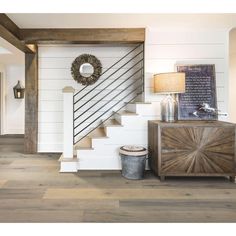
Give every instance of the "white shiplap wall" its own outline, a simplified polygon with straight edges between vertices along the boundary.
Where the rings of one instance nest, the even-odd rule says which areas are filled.
[[[152,77],[154,73],[169,72],[174,71],[176,64],[216,64],[216,77],[218,105],[219,109],[223,112],[228,112],[228,32],[223,30],[210,30],[206,31],[196,30],[162,30],[149,27],[146,31],[145,54],[145,101],[152,102],[152,108],[149,107],[142,115],[146,119],[154,119],[159,117],[159,103],[163,96],[154,94],[152,89],[153,85]],[[40,46],[39,49],[39,139],[38,152],[62,152],[62,127],[63,123],[62,116],[62,94],[61,89],[65,86],[74,86],[77,90],[81,87],[70,77],[70,67],[72,62],[75,57],[83,53],[90,53],[95,55],[102,61],[103,67],[107,68],[132,48],[130,47],[111,47],[63,46]],[[140,137],[147,137],[147,130],[146,125],[138,127]],[[146,139],[145,142],[138,144],[146,146]]]
[[[196,30],[162,30],[151,28],[146,29],[145,58],[145,69],[146,73],[145,84],[145,100],[153,102],[154,109],[158,109],[160,100],[161,100],[163,95],[158,95],[153,93],[153,81],[152,77],[154,73],[170,72],[175,71],[175,64],[215,64],[218,107],[222,112],[228,112],[228,31],[224,30],[210,30],[206,31]],[[223,116],[219,118],[223,121]]]
[[[73,86],[77,91],[83,87],[72,79],[70,70],[72,61],[78,56],[85,53],[94,55],[101,61],[104,71],[126,54],[134,48],[134,45],[121,46],[83,45],[51,46],[43,46],[39,46],[39,113],[38,136],[38,152],[62,152],[63,128],[63,112],[62,89],[66,86]],[[95,92],[100,94],[89,103],[97,102],[103,95],[108,93],[110,91],[103,91],[103,88],[109,83],[127,70],[140,60],[142,56],[137,56],[134,60],[125,66],[114,75],[109,78],[109,82],[104,82]],[[100,77],[98,82],[84,90],[83,95],[112,73],[142,49],[140,47],[115,66],[112,70]],[[121,81],[134,73],[138,68],[139,70],[141,64],[139,63],[136,67],[132,69],[124,76],[116,82],[109,88],[113,88],[118,85]],[[128,83],[126,82],[119,87],[116,91],[119,91],[134,80],[140,77],[141,71],[139,73],[135,74]],[[115,93],[111,93],[107,98],[108,101],[115,96]],[[97,110],[98,106],[94,106],[90,111],[91,112]],[[94,117],[93,117],[82,124],[85,126],[87,122],[94,120]],[[132,90],[136,84],[129,87],[128,91]],[[82,113],[88,106],[84,106],[81,110]],[[90,99],[87,96],[83,101]],[[114,101],[110,103],[108,105],[114,104]],[[108,107],[105,107],[101,110],[103,111]],[[116,101],[120,98],[118,95]],[[82,116],[81,119],[86,118]]]

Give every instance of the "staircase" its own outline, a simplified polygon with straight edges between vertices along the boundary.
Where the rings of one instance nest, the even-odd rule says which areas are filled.
[[[144,84],[144,74],[143,59],[144,57],[143,44],[136,46],[129,52],[107,69],[103,73],[98,82],[89,87],[87,86],[75,93],[73,88],[65,88],[64,107],[64,152],[60,159],[61,165],[61,172],[73,172],[84,169],[121,169],[119,151],[120,146],[125,145],[147,145],[147,122],[146,111],[151,104],[143,102]],[[73,132],[73,139],[71,136]]]
[[[66,160],[61,157],[61,172],[75,172],[79,170],[116,170],[121,169],[121,166],[119,152],[119,148],[123,145],[141,145],[147,148],[147,122],[150,118],[145,116],[145,114],[153,112],[153,107],[151,103],[135,102],[127,104],[124,110],[114,114],[114,117],[108,120],[102,126],[97,128],[83,139],[74,145],[74,158],[72,159]],[[154,117],[157,114],[153,114]]]

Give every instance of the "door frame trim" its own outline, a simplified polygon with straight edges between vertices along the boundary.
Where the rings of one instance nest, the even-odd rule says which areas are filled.
[[[4,135],[6,131],[6,125],[5,121],[6,121],[5,117],[6,113],[5,104],[5,74],[3,69],[1,68],[0,67],[0,72],[1,76],[0,74],[1,91],[0,96],[1,96],[0,103],[1,101],[0,108],[0,115],[1,117],[0,122],[1,120],[0,125],[0,135]]]

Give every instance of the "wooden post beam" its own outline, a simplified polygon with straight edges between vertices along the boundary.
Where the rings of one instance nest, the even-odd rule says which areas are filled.
[[[37,45],[35,45],[34,48],[35,52],[34,54],[30,53],[26,53],[25,56],[25,136],[24,145],[25,153],[29,153],[32,154],[37,153],[38,128],[38,54]]]
[[[21,31],[19,27],[12,21],[11,20],[6,14],[0,13],[0,37],[1,37],[7,41],[20,50],[26,53],[34,53],[34,51],[29,48],[25,43],[21,41]]]
[[[44,44],[51,43],[74,43],[78,44],[87,43],[140,43],[145,41],[145,28],[91,28],[75,29],[61,28],[59,29],[21,29],[22,39],[27,43],[41,43],[39,44],[46,43]]]

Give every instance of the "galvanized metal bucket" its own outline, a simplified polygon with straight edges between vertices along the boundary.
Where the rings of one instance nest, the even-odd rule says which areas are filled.
[[[122,169],[122,176],[128,179],[136,180],[145,178],[144,177],[144,175],[147,157],[147,151],[146,149],[142,147],[132,146],[124,146],[120,148],[120,152]]]

